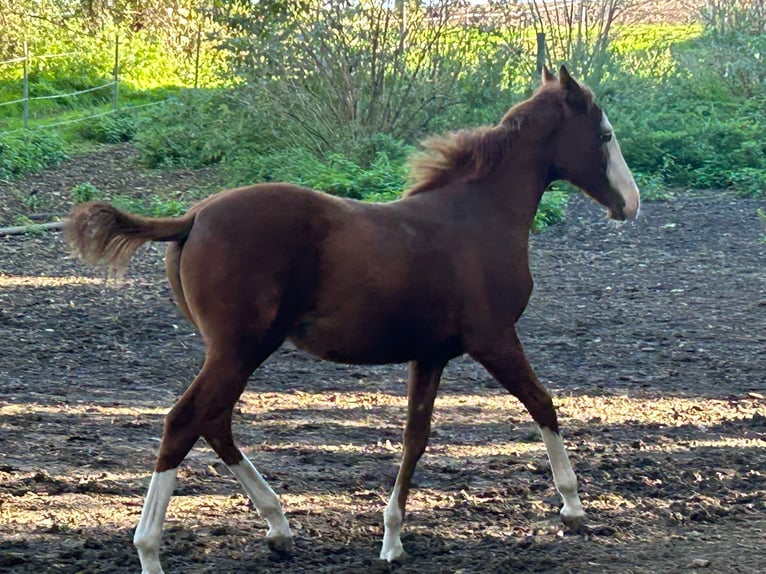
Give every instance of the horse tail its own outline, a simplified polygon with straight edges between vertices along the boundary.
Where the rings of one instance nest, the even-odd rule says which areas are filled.
[[[178,218],[147,218],[125,212],[105,202],[89,202],[75,206],[70,213],[69,218],[64,227],[64,237],[80,258],[88,264],[103,265],[116,275],[121,275],[138,247],[149,241],[182,241],[186,239],[193,225],[195,213],[190,213]]]

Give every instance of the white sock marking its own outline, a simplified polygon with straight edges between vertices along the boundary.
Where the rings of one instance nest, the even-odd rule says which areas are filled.
[[[390,562],[400,557],[404,552],[400,537],[400,534],[403,522],[403,515],[398,500],[400,492],[400,486],[396,485],[393,490],[391,496],[384,512],[384,535],[380,559]]]
[[[259,513],[267,522],[270,527],[266,538],[292,538],[292,534],[287,520],[283,513],[278,497],[248,458],[243,454],[243,460],[228,467],[238,480]]]
[[[607,157],[607,177],[611,185],[625,200],[624,214],[627,219],[633,219],[638,216],[640,205],[640,196],[639,191],[631,172],[623,156],[612,126],[609,121],[606,114],[602,113],[601,131],[611,133],[611,140],[604,144]]]
[[[167,509],[176,481],[177,469],[170,469],[159,473],[155,471],[152,476],[139,523],[134,534],[134,544],[137,548],[142,569],[142,574],[163,574],[159,559],[159,550],[164,522]]]
[[[585,515],[577,490],[577,479],[571,465],[560,435],[541,426],[540,431],[547,450],[555,485],[563,502],[563,506],[561,510],[561,515],[567,518],[581,517]]]

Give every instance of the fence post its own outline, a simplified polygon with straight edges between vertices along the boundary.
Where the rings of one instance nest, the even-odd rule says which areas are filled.
[[[195,66],[194,81],[194,85],[195,91],[198,87],[200,57],[201,34],[202,28],[202,22],[201,19],[198,23],[198,26],[196,40]]]
[[[24,129],[28,129],[29,119],[29,64],[28,66],[29,60],[28,45],[26,37],[23,44],[24,57],[23,60],[23,121]]]
[[[539,81],[543,68],[545,65],[545,51],[546,47],[545,34],[544,32],[539,32],[536,34],[537,40],[536,70],[535,81]]]
[[[113,89],[113,106],[115,111],[119,111],[119,34],[115,32],[115,52],[114,59],[113,82],[114,82]]]

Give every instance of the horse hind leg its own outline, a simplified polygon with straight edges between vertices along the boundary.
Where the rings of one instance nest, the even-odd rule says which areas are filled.
[[[282,510],[278,497],[253,464],[234,443],[231,427],[232,421],[232,409],[228,409],[203,433],[203,437],[218,455],[237,479],[252,502],[257,511],[266,521],[269,527],[266,537],[269,548],[277,554],[289,554],[293,547],[293,538],[288,522]]]
[[[162,574],[159,556],[159,550],[166,511],[176,482],[177,468],[200,437],[211,432],[211,440],[216,441],[216,423],[220,427],[219,419],[231,410],[244,389],[247,379],[254,369],[280,345],[273,339],[271,345],[261,345],[262,352],[256,359],[246,360],[234,353],[209,351],[204,366],[191,385],[167,415],[160,449],[150,483],[139,523],[135,531],[134,540],[142,566],[142,574]],[[224,452],[238,472],[245,477],[255,477],[243,458],[236,462],[236,457],[224,446]],[[256,484],[258,478],[251,478]],[[230,348],[236,347],[232,341]]]
[[[196,326],[195,322],[186,299],[180,274],[180,259],[183,246],[182,242],[172,242],[167,245],[165,260],[165,267],[170,287],[177,305],[184,315],[192,324]]]
[[[142,569],[142,574],[163,574],[159,557],[159,550],[163,526],[167,509],[176,481],[177,469],[173,468],[160,472],[155,471],[152,475],[142,511],[141,518],[135,532],[133,542],[137,549]]]
[[[585,528],[585,514],[578,493],[578,483],[567,454],[560,433],[555,409],[550,395],[542,385],[526,359],[521,343],[514,331],[504,347],[490,351],[471,351],[470,355],[483,365],[507,390],[521,401],[539,426],[550,463],[555,486],[563,503],[560,513],[562,521],[572,530],[579,531]]]

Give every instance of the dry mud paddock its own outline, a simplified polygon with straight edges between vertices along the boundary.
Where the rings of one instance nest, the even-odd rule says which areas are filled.
[[[185,461],[168,515],[162,555],[167,573],[493,573],[497,572],[766,573],[766,287],[764,229],[755,211],[765,203],[711,195],[646,205],[637,223],[616,229],[603,222],[598,208],[583,199],[573,200],[567,222],[531,239],[536,291],[519,328],[531,362],[554,396],[591,525],[590,534],[569,534],[558,521],[558,503],[541,440],[528,415],[476,363],[462,358],[449,365],[437,400],[432,441],[417,470],[403,537],[407,558],[390,566],[377,561],[382,533],[382,511],[396,475],[404,413],[406,366],[350,367],[320,362],[286,345],[255,373],[236,411],[235,436],[278,493],[297,539],[294,556],[284,561],[270,555],[262,540],[266,529],[231,476],[201,441]],[[131,541],[161,433],[163,416],[202,364],[201,343],[172,303],[158,246],[141,250],[122,285],[105,284],[102,275],[70,258],[58,234],[0,238],[0,573],[127,573],[140,571]]]

